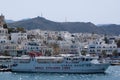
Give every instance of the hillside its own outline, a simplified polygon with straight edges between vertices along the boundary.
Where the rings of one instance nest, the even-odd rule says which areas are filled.
[[[5,19],[6,23],[12,23],[16,21],[11,20],[6,20]]]
[[[12,23],[8,23],[8,27],[24,27],[24,28],[29,30],[34,29],[50,30],[61,31],[67,31],[75,33],[76,32],[88,32],[93,33],[91,32],[100,33],[102,32],[98,30],[100,29],[93,24],[89,22],[88,23],[80,22],[56,22],[48,20],[42,17],[37,17],[35,18],[34,18],[26,20],[19,21]]]
[[[41,17],[38,17],[34,18],[26,20],[18,21],[13,23],[9,23],[8,26],[11,27],[24,27],[24,28],[29,30],[33,29],[37,29],[48,30],[63,30],[63,28],[61,24],[61,23],[54,22]]]
[[[24,28],[29,30],[34,29],[50,30],[61,31],[68,31],[73,33],[80,32],[86,33],[84,32],[93,33],[91,32],[102,34],[100,33],[112,35],[116,35],[120,34],[120,25],[102,25],[98,27],[99,26],[92,24],[94,23],[89,22],[85,23],[86,22],[56,22],[48,20],[42,17],[38,17],[40,16],[30,19],[18,21],[12,23],[8,23],[8,27],[24,27]]]
[[[120,33],[120,25],[112,24],[108,24],[110,25],[102,25],[98,27],[103,30],[105,34],[112,35],[119,35]]]

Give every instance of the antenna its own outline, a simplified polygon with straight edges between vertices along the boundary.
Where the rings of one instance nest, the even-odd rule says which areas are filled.
[[[41,17],[43,17],[43,14],[41,12]]]
[[[67,22],[67,17],[65,17],[65,22]]]

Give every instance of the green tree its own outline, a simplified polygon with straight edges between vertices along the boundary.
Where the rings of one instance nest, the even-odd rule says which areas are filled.
[[[8,28],[6,22],[3,26],[3,28],[7,28],[6,29]]]
[[[53,51],[54,49],[53,55],[58,55],[59,53],[59,45],[55,43],[53,44],[52,45]]]
[[[102,58],[106,58],[107,56],[106,51],[104,50],[102,50],[101,56]]]
[[[25,29],[22,27],[17,27],[16,30],[18,31],[25,32]]]
[[[115,58],[116,56],[117,58],[118,54],[117,50],[114,50],[112,54]]]
[[[51,51],[47,50],[46,52],[45,50],[45,56],[51,56]]]
[[[120,40],[117,40],[117,47],[120,48]]]
[[[5,50],[3,54],[5,56],[10,56],[9,52]]]
[[[86,55],[87,53],[87,51],[83,50],[81,51],[81,55]]]
[[[108,37],[104,37],[104,40],[107,45],[109,42],[110,41],[106,38]]]
[[[58,40],[62,41],[63,39],[63,38],[59,36],[57,40]]]
[[[8,28],[8,32],[10,35],[10,33],[15,31],[15,28]]]

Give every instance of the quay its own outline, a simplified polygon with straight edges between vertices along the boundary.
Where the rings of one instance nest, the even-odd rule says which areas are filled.
[[[8,68],[7,68],[2,68],[1,67],[0,72],[8,72],[12,70]]]
[[[112,66],[117,66],[115,65],[120,66],[120,63],[111,63]]]

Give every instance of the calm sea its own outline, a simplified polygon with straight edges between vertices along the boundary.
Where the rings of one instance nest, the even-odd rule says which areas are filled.
[[[19,73],[5,72],[0,72],[0,80],[120,80],[120,66],[110,66],[106,72],[107,73],[99,74],[65,74],[51,73]]]

